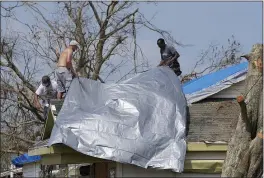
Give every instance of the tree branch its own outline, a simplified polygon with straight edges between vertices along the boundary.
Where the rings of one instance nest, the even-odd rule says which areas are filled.
[[[27,140],[18,136],[13,134],[13,135],[8,134],[3,132],[0,132],[0,134],[12,137],[16,137],[15,138],[28,143],[33,144],[35,143],[35,141]]]
[[[35,87],[28,82],[23,75],[12,61],[7,57],[6,59],[8,63],[8,67],[14,71],[18,77],[22,80],[23,84],[24,84],[33,92],[35,92]]]
[[[105,30],[109,20],[111,17],[115,12],[113,11],[115,6],[118,4],[118,1],[113,1],[108,5],[107,10],[106,17],[103,23],[102,28],[104,28],[100,30]]]
[[[91,1],[89,1],[89,4],[92,9],[98,24],[101,28],[102,24],[102,23],[99,16],[97,11],[95,7]]]
[[[1,148],[0,152],[9,153],[17,153],[21,154],[21,155],[25,153],[26,152],[21,151],[11,150],[2,150]]]
[[[34,7],[34,6],[27,3],[26,2],[27,6],[40,15],[45,22],[50,28],[53,32],[55,34],[57,34],[56,30],[53,26],[44,16],[37,7]]]
[[[120,44],[126,39],[128,38],[126,37],[122,37],[124,38],[120,37],[120,39],[117,39],[115,43],[108,52],[103,59],[104,61],[108,59],[109,59],[109,58],[112,54],[112,53],[116,48],[119,44]]]
[[[129,14],[122,19],[119,23],[120,24],[127,19],[128,19],[124,24],[117,28],[107,34],[106,33],[106,38],[110,38],[108,37],[112,36],[117,32],[125,27],[131,22],[130,17],[137,13],[138,11],[138,9],[136,9],[133,13]]]
[[[38,112],[40,111],[34,107],[31,103],[30,101],[25,94],[21,91],[20,91],[13,89],[10,85],[9,87],[11,88],[8,88],[1,86],[1,90],[5,91],[14,92],[18,94],[21,94],[27,102],[29,106],[28,106],[23,102],[17,101],[20,105],[26,109],[27,109],[33,112],[41,122],[45,122],[45,120]]]
[[[242,96],[238,96],[237,99],[237,101],[240,107],[241,113],[241,117],[244,122],[245,122],[246,126],[246,130],[250,133],[251,133],[251,124],[248,118],[247,113],[247,109],[244,97]]]
[[[240,57],[242,57],[248,60],[249,61],[251,57],[249,56],[251,55],[243,55]]]

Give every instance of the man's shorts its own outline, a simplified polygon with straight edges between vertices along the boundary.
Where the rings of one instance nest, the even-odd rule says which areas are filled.
[[[70,86],[71,82],[73,78],[73,76],[70,70],[65,67],[58,67],[55,71],[56,80],[58,85],[58,90],[56,91],[63,93],[67,92]]]

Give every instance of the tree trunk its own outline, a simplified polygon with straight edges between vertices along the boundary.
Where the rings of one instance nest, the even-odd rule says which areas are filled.
[[[96,53],[96,62],[94,70],[92,77],[93,80],[97,80],[98,79],[101,67],[104,61],[103,60],[103,50],[104,42],[106,41],[102,40],[100,41],[99,41],[97,46]],[[99,39],[103,39],[104,37],[104,35],[100,35],[103,36]]]
[[[249,64],[245,87],[245,92],[243,96],[238,96],[237,100],[240,106],[241,112],[238,121],[236,129],[229,143],[226,158],[223,167],[222,173],[222,177],[261,177],[263,170],[263,136],[262,132],[263,126],[263,83],[262,72],[263,50],[263,45],[259,44],[254,45],[250,54],[243,56],[248,60]]]

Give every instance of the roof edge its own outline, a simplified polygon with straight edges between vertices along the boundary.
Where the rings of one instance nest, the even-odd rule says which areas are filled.
[[[223,152],[227,151],[227,143],[213,143],[195,142],[191,142],[187,143],[187,152],[205,152],[209,151],[216,152],[222,151]],[[44,147],[36,148],[33,149],[28,151],[28,155],[30,156],[43,155],[56,154],[75,153],[80,153],[65,145],[61,144],[62,145],[55,145],[48,147],[49,146]]]

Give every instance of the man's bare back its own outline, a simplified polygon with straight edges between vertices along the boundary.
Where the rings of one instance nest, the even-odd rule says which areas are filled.
[[[68,48],[65,49],[61,54],[59,60],[57,64],[58,67],[64,67],[71,68],[72,66],[72,62],[71,60],[73,52],[73,49],[68,47]]]
[[[73,40],[70,43],[69,47],[66,48],[61,54],[59,58],[59,60],[57,64],[57,69],[55,70],[55,74],[58,85],[58,93],[57,97],[58,99],[62,99],[62,95],[68,91],[70,84],[73,78],[77,76],[77,75],[72,65],[72,58],[73,52],[77,50],[78,48],[79,43],[77,41]]]

